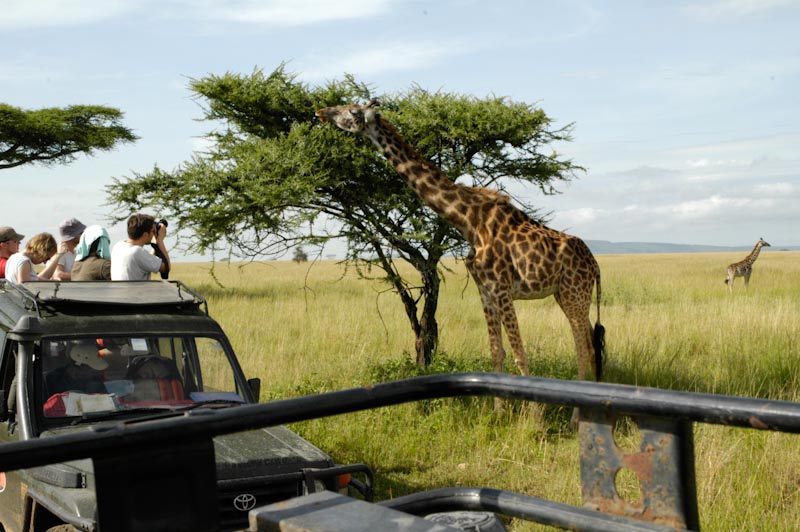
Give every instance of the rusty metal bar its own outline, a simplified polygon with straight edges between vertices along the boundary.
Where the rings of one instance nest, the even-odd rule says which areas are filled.
[[[427,399],[464,396],[492,396],[580,407],[582,418],[580,429],[582,479],[584,502],[601,512],[573,508],[568,513],[569,518],[580,515],[585,522],[568,524],[567,528],[584,531],[604,530],[602,522],[612,517],[602,512],[618,515],[633,530],[686,529],[699,530],[695,492],[692,423],[698,422],[796,433],[800,432],[800,403],[787,402],[645,388],[624,385],[515,376],[504,374],[465,373],[437,375],[384,383],[377,385],[223,410],[194,410],[182,413],[166,413],[144,420],[110,422],[94,425],[90,431],[10,443],[0,446],[0,472],[89,457],[100,463],[131,452],[180,446],[182,442],[206,440],[224,434]],[[620,416],[630,416],[639,426],[642,435],[637,449],[625,453],[614,440],[613,425]],[[641,488],[641,498],[634,502],[620,497],[615,481],[622,468],[633,471]],[[558,504],[544,501],[549,513],[563,510]]]
[[[544,499],[496,489],[469,487],[457,487],[425,491],[378,502],[376,504],[416,515],[424,515],[430,513],[460,510],[491,512],[532,521],[545,525],[584,532],[675,532],[676,528],[606,514],[590,509],[577,507]]]
[[[39,439],[8,443],[0,446],[0,470],[4,471],[96,456],[111,456],[142,445],[157,446],[194,438],[212,437],[261,427],[278,425],[427,399],[464,396],[493,396],[591,408],[623,415],[648,415],[682,420],[794,433],[800,432],[800,403],[673,391],[624,385],[515,376],[493,373],[461,373],[433,375],[314,395],[222,410],[194,410],[183,413],[168,413],[145,420],[107,422],[95,425],[93,430]]]
[[[699,530],[694,465],[692,426],[690,422],[662,417],[642,416],[632,418],[639,428],[640,438],[637,447],[628,451],[622,450],[615,440],[614,429],[619,416],[595,409],[582,409],[579,428],[582,494],[584,505],[599,511],[665,525],[675,529]],[[636,500],[628,500],[619,494],[616,481],[621,470],[628,470],[636,476],[639,494]]]

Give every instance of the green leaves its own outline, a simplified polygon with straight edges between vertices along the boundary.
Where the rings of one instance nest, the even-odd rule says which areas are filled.
[[[458,232],[427,208],[369,141],[317,121],[315,109],[373,99],[372,90],[350,75],[314,88],[305,85],[281,65],[269,75],[258,69],[249,75],[229,74],[193,80],[190,85],[205,109],[205,119],[219,127],[207,134],[213,145],[208,153],[199,153],[170,173],[155,167],[151,173],[116,181],[107,188],[109,203],[116,206],[119,219],[146,207],[167,216],[188,238],[182,242],[189,251],[225,250],[227,255],[253,259],[265,255],[278,255],[302,245],[318,247],[335,238],[345,239],[347,259],[355,262],[357,272],[369,276],[373,265],[381,269],[384,281],[398,293],[415,334],[418,364],[429,364],[438,341],[438,328],[435,317],[439,290],[438,266],[444,254],[464,254],[467,244]],[[380,111],[422,156],[437,165],[451,180],[466,175],[477,185],[500,187],[508,179],[532,183],[546,193],[555,191],[554,182],[570,180],[580,168],[554,154],[542,154],[548,143],[569,139],[570,125],[555,131],[545,113],[531,105],[493,96],[486,98],[440,92],[432,93],[414,86],[407,93],[382,95]],[[409,262],[419,275],[404,278],[395,258]],[[531,215],[534,207],[522,205]]]
[[[278,253],[307,238],[317,243],[345,234],[353,257],[373,254],[376,245],[412,261],[458,251],[465,245],[460,235],[427,209],[367,140],[319,123],[314,114],[316,108],[372,99],[372,90],[351,75],[310,88],[281,65],[268,75],[258,68],[248,75],[229,73],[191,81],[190,86],[205,110],[205,119],[219,127],[208,134],[213,146],[209,153],[197,154],[170,174],[159,169],[117,182],[107,188],[109,203],[118,205],[120,219],[133,209],[149,207],[193,229],[185,242],[189,250],[204,252],[219,245],[231,247],[231,253],[253,258],[251,253]],[[568,140],[571,125],[555,131],[545,113],[532,105],[494,96],[485,98],[441,92],[432,93],[416,86],[404,93],[382,95],[380,111],[423,156],[439,166],[450,179],[468,175],[476,185],[500,187],[505,179],[529,182],[545,192],[555,192],[555,183],[572,179],[581,168],[544,150],[550,142]],[[335,219],[338,229],[322,234],[312,231],[308,223],[322,215]]]
[[[77,105],[64,108],[46,108],[38,110],[25,110],[5,104],[0,104],[0,169],[14,167],[29,163],[55,164],[71,162],[79,152],[92,156],[96,150],[106,151],[114,148],[120,143],[133,142],[138,138],[128,129],[121,125],[123,113],[116,109],[106,107]]]
[[[412,145],[454,179],[461,176],[470,176],[476,185],[491,186],[504,178],[532,183],[546,193],[556,192],[555,181],[570,181],[582,168],[567,160],[561,160],[552,154],[546,155],[539,152],[552,142],[569,140],[572,123],[558,130],[550,130],[551,121],[542,110],[529,104],[511,101],[506,98],[493,96],[482,99],[471,96],[438,92],[433,94],[416,86],[393,101],[383,115],[400,129]]]

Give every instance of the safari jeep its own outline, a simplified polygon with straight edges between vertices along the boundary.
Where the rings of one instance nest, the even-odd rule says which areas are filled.
[[[17,285],[0,282],[0,443],[37,439],[89,430],[99,431],[110,424],[134,423],[161,417],[203,414],[203,410],[232,409],[258,401],[260,380],[246,379],[223,329],[208,315],[206,300],[180,282],[154,281],[132,282],[40,282]],[[285,427],[278,426],[214,437],[219,530],[245,530],[250,508],[325,489],[342,492],[354,487],[369,499],[372,475],[366,466],[337,466],[329,456]],[[0,531],[64,531],[97,529],[97,497],[92,459],[86,459],[0,473]],[[363,482],[351,477],[351,472],[363,473]],[[168,512],[168,492],[162,509],[153,512]]]

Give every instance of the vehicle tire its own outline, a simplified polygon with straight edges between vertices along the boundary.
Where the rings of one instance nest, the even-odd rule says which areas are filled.
[[[67,524],[62,524],[57,526],[49,528],[46,532],[80,532],[78,529],[71,525]]]

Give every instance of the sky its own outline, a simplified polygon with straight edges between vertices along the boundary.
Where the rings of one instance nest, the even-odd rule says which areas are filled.
[[[255,68],[270,72],[282,63],[311,87],[350,73],[379,93],[401,92],[412,87],[482,97],[494,95],[540,106],[559,128],[573,123],[572,141],[555,147],[561,155],[587,169],[555,196],[544,196],[535,188],[511,187],[509,191],[551,214],[548,225],[588,240],[751,246],[762,236],[775,247],[800,244],[800,0],[619,1],[315,0],[0,0],[0,102],[27,109],[85,104],[111,106],[125,112],[123,122],[140,140],[60,166],[27,165],[1,171],[3,205],[0,225],[10,225],[28,237],[43,230],[57,235],[60,221],[74,215],[86,224],[106,224],[114,241],[126,238],[123,224],[109,224],[105,185],[158,167],[171,171],[205,146],[204,136],[214,125],[202,121],[202,104],[188,88],[189,80],[227,73],[250,74]],[[199,260],[207,258],[183,254],[169,238],[173,260]]]

